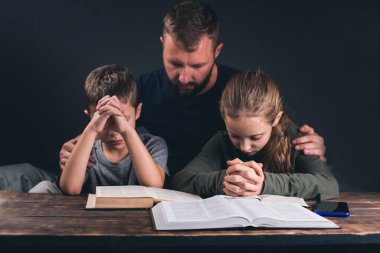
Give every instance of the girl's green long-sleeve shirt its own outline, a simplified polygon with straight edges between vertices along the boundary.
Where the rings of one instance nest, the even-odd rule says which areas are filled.
[[[172,181],[172,188],[178,190],[199,195],[204,198],[220,194],[224,194],[223,189],[223,184],[226,173],[227,165],[226,161],[238,158],[244,161],[253,160],[260,163],[260,153],[250,157],[246,156],[233,146],[226,131],[221,131],[216,134],[203,148],[199,154],[182,170],[175,175]],[[291,157],[292,159],[292,173],[278,173],[264,172],[264,186],[262,194],[269,194],[301,197],[305,199],[327,199],[337,197],[339,193],[338,183],[327,164],[319,159],[317,156],[307,155],[294,150],[292,145]],[[291,140],[299,136],[296,125],[289,125],[287,129],[288,136]]]

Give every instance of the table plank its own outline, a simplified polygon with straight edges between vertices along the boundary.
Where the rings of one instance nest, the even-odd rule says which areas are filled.
[[[380,244],[380,193],[341,193],[337,201],[345,201],[349,203],[351,216],[347,218],[330,218],[342,229],[262,229],[254,228],[187,231],[154,231],[150,210],[84,210],[87,196],[67,196],[56,194],[34,194],[0,191],[0,244],[11,245],[16,243],[22,245],[45,245],[41,240],[48,238],[51,245],[115,245],[122,247],[137,247],[141,245],[169,247],[176,246],[201,246],[212,245],[225,246],[237,245],[241,246],[264,245],[323,245],[343,245]]]

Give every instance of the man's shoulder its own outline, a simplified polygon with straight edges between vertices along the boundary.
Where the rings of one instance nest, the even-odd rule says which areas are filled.
[[[141,75],[136,79],[137,92],[138,100],[145,103],[148,102],[160,101],[163,94],[167,94],[169,89],[168,88],[169,84],[165,70],[162,68]]]
[[[160,68],[143,74],[138,77],[137,80],[137,84],[138,88],[141,87],[145,88],[146,87],[152,85],[152,84],[157,85],[157,83],[162,83],[166,82],[167,78],[164,68]]]
[[[219,71],[217,72],[221,73],[232,74],[232,75],[240,72],[241,71],[237,69],[230,66],[225,65],[223,64],[217,63],[218,69]]]
[[[222,91],[230,79],[235,75],[240,72],[240,70],[224,65],[218,63],[217,65],[218,67],[218,74],[215,86],[219,88],[216,89],[220,92]]]
[[[218,69],[218,76],[222,78],[226,78],[229,79],[234,75],[240,72],[241,71],[237,69],[232,67],[217,63]]]

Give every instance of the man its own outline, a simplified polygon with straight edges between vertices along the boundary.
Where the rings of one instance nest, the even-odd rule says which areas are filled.
[[[138,124],[144,126],[153,134],[164,138],[167,142],[169,151],[168,166],[171,176],[183,168],[200,150],[205,143],[219,130],[226,128],[219,114],[218,105],[222,90],[228,81],[238,70],[215,63],[223,47],[223,43],[218,41],[219,25],[217,17],[210,6],[194,1],[184,1],[173,7],[164,18],[163,34],[161,38],[163,49],[163,58],[164,68],[140,76],[137,81],[138,93],[138,100],[143,103],[144,108]],[[323,160],[325,149],[323,139],[310,127],[304,124],[300,129],[306,136],[297,139],[297,150],[302,150],[307,154],[319,155]],[[60,153],[60,165],[62,170],[78,138],[65,142]],[[169,186],[170,178],[165,186]]]
[[[153,134],[164,138],[167,142],[169,150],[168,166],[171,176],[180,170],[197,155],[203,146],[217,131],[225,128],[224,124],[219,113],[218,105],[222,90],[228,81],[238,70],[215,63],[223,47],[223,43],[218,41],[219,25],[217,17],[210,6],[194,1],[185,1],[178,4],[168,12],[164,19],[163,34],[160,39],[163,47],[163,58],[164,68],[140,76],[137,81],[138,93],[138,100],[143,103],[143,110],[138,124],[144,126]],[[296,140],[299,144],[297,149],[302,150],[307,154],[320,155],[322,160],[325,149],[323,139],[313,131],[311,127],[305,125],[299,129],[307,135]],[[69,142],[65,144],[61,152],[61,167],[63,166],[74,144]]]
[[[169,168],[172,175],[185,166],[200,150],[203,146],[217,131],[225,127],[218,110],[218,104],[223,88],[232,75],[236,74],[237,70],[218,64],[214,61],[222,51],[223,43],[218,42],[219,28],[217,17],[211,7],[198,2],[186,1],[178,4],[168,12],[164,19],[163,34],[161,38],[163,49],[163,58],[164,68],[141,76],[138,81],[138,93],[139,99],[144,105],[144,110],[141,117],[141,124],[154,134],[162,137],[167,141],[169,149]],[[312,154],[323,155],[324,151],[323,139],[314,133],[311,128],[305,126],[300,130],[306,130],[309,136],[297,140],[302,144],[298,147]]]

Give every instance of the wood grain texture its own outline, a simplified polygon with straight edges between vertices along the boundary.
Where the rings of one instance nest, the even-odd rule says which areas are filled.
[[[0,244],[5,245],[43,245],[43,239],[49,238],[47,245],[92,245],[105,246],[111,244],[118,247],[139,247],[137,245],[170,247],[175,246],[229,246],[237,245],[241,246],[290,245],[349,245],[380,244],[380,193],[342,193],[336,201],[345,201],[349,203],[351,216],[347,218],[330,218],[342,229],[259,229],[255,228],[239,229],[184,231],[154,231],[150,210],[84,210],[88,196],[67,196],[56,194],[34,194],[0,191]]]

